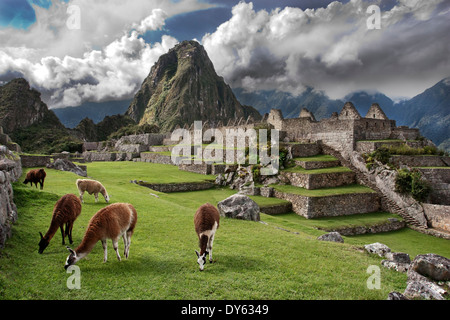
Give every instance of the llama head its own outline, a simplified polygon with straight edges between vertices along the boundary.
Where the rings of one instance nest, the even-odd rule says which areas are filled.
[[[206,263],[206,256],[207,252],[205,251],[201,256],[200,253],[196,250],[195,250],[197,257],[198,257],[197,262],[199,265],[200,271],[203,271],[205,263]]]
[[[109,203],[110,198],[109,197],[108,193],[107,193],[105,189],[104,191],[103,189],[102,194],[106,202]]]
[[[66,269],[70,266],[75,264],[79,259],[77,256],[76,252],[69,247],[67,247],[67,248],[70,253],[66,260],[66,262],[64,268]]]
[[[39,232],[41,239],[39,243],[39,249],[38,251],[41,255],[43,252],[49,244],[49,240],[43,236],[41,232]]]

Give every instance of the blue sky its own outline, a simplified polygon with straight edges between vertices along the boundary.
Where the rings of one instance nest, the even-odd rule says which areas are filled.
[[[308,86],[323,91],[332,98],[339,98],[358,90],[380,91],[393,98],[412,97],[450,75],[450,0],[343,0],[339,1],[319,0],[166,0],[107,0],[103,1],[81,0],[0,0],[0,82],[7,82],[13,77],[22,76],[41,92],[44,100],[51,108],[80,105],[86,102],[100,102],[131,99],[157,59],[180,41],[195,39],[204,46],[218,73],[234,88],[240,87],[248,91],[277,90],[300,95]],[[370,30],[366,23],[371,14],[365,11],[374,4],[381,9],[381,29]],[[79,10],[79,28],[69,28],[69,6],[76,6]]]

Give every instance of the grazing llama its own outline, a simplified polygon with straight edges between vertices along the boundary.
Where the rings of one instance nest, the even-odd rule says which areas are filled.
[[[76,182],[77,187],[79,192],[81,201],[84,203],[83,199],[83,195],[85,191],[90,195],[94,194],[95,198],[95,202],[98,202],[98,194],[101,193],[105,199],[105,200],[108,204],[109,200],[109,196],[105,188],[99,181],[87,179],[77,179]]]
[[[212,255],[212,250],[215,233],[219,226],[220,215],[217,209],[212,205],[207,203],[199,207],[195,214],[194,219],[195,230],[197,233],[199,241],[200,253],[195,249],[198,259],[197,261],[200,267],[200,271],[203,271],[206,260],[206,254],[209,254],[209,260],[211,264],[213,262]]]
[[[107,262],[107,239],[111,239],[118,259],[121,262],[121,258],[118,251],[118,240],[122,235],[125,247],[124,252],[125,257],[128,259],[131,239],[137,220],[137,213],[135,209],[131,204],[125,203],[114,203],[99,210],[90,220],[83,239],[79,246],[74,250],[67,247],[70,253],[65,264],[66,269],[88,255],[98,241],[101,241],[104,251],[104,262]]]
[[[74,222],[81,213],[82,205],[80,199],[76,195],[72,194],[66,194],[59,199],[54,206],[52,218],[50,226],[44,237],[41,232],[39,232],[41,239],[39,243],[39,248],[38,252],[42,254],[57,231],[60,227],[62,238],[62,244],[65,245],[65,236],[67,236],[71,245],[73,243],[72,238],[72,230]],[[64,224],[65,226],[65,233],[64,230]]]
[[[41,184],[40,185],[40,189],[42,190],[44,185],[44,181],[46,176],[46,173],[44,169],[42,168],[40,169],[33,169],[28,172],[27,172],[25,180],[22,182],[25,184],[30,183],[30,185],[31,187],[34,182],[36,189],[37,187],[37,183]]]

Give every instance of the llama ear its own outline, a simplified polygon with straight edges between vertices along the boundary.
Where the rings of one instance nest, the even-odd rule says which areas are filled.
[[[43,236],[41,232],[39,232],[41,239],[43,239]]]
[[[66,247],[71,254],[75,256],[76,256],[76,255],[75,251],[71,249],[71,248],[67,246],[68,247]]]
[[[197,257],[200,257],[200,255],[198,251],[196,249],[195,252],[197,255]]]

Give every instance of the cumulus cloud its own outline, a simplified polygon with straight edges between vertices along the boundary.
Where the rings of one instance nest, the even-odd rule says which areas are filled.
[[[234,87],[242,87],[250,91],[257,90],[279,90],[299,94],[307,87],[312,87],[326,92],[330,97],[339,98],[354,90],[374,89],[392,96],[413,96],[450,74],[450,40],[448,32],[450,25],[448,15],[450,4],[448,0],[419,1],[415,0],[399,0],[387,11],[381,11],[381,30],[368,30],[367,19],[372,15],[366,12],[368,5],[379,4],[383,1],[371,1],[353,0],[344,4],[336,1],[323,8],[305,10],[288,7],[270,12],[263,10],[255,11],[252,3],[241,2],[232,9],[232,18],[218,27],[214,33],[205,35],[202,41],[218,72]]]
[[[98,102],[120,99],[128,99],[132,97],[160,55],[165,53],[179,41],[168,35],[162,36],[161,41],[151,44],[145,42],[142,36],[148,31],[160,30],[164,27],[166,19],[174,15],[207,8],[212,6],[195,0],[182,0],[176,3],[163,0],[134,0],[130,1],[114,0],[108,1],[107,5],[103,2],[83,0],[72,0],[67,3],[55,1],[48,9],[35,6],[36,23],[26,30],[7,28],[0,30],[0,80],[5,81],[12,77],[21,76],[26,78],[32,86],[41,91],[43,99],[51,108],[70,106],[77,106],[87,101]],[[74,11],[67,10],[71,5],[79,8],[79,28],[68,28],[67,20]]]

